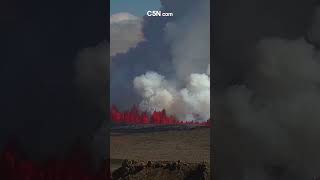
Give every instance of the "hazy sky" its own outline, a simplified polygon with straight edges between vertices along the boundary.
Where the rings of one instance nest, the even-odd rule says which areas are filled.
[[[147,10],[156,10],[160,8],[160,0],[111,0],[111,2],[110,13],[113,14],[120,12],[128,12],[137,16],[141,16],[145,15]]]

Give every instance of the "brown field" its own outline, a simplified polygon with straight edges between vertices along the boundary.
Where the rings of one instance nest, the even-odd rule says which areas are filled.
[[[178,131],[174,130],[157,132],[132,133],[112,133],[110,138],[111,142],[110,146],[111,168],[113,170],[121,165],[121,161],[124,159],[136,160],[141,161],[176,161],[180,160],[189,163],[210,162],[210,128],[197,128],[192,130],[182,130]]]

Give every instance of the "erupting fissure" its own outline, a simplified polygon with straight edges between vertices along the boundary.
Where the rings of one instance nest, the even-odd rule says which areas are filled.
[[[10,144],[5,148],[0,157],[0,179],[11,180],[84,180],[102,180],[111,179],[110,174],[110,169],[107,162],[103,163],[103,167],[95,172],[90,166],[91,163],[89,154],[83,149],[77,149],[66,159],[56,159],[45,162],[39,162],[23,158],[18,152],[14,145]],[[142,112],[135,106],[133,106],[130,111],[120,112],[116,106],[112,106],[111,113],[113,123],[118,124],[136,124],[134,125],[143,124],[170,125],[186,124],[202,126],[210,126],[210,119],[204,122],[192,121],[186,121],[178,120],[173,116],[168,116],[165,110],[159,111],[154,111],[150,116],[146,112]]]
[[[132,124],[137,125],[142,124],[146,124],[167,125],[187,124],[191,125],[208,126],[210,126],[210,119],[206,121],[200,121],[202,122],[196,121],[188,121],[178,120],[176,117],[167,115],[165,110],[159,111],[155,111],[150,115],[149,116],[146,112],[142,112],[136,107],[138,106],[134,106],[128,111],[120,112],[117,107],[114,104],[111,109],[111,118],[113,123],[118,124]]]

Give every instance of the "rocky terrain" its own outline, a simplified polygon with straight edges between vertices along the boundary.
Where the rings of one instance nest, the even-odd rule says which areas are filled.
[[[205,127],[185,126],[130,126],[126,127],[115,127],[111,129],[110,144],[110,164],[115,180],[120,179],[134,180],[138,179],[145,180],[151,179],[182,180],[186,179],[195,180],[202,177],[201,163],[205,162],[205,169],[210,169],[210,128]],[[193,173],[197,175],[190,179]],[[129,159],[135,161],[128,161],[124,159]],[[147,165],[150,160],[149,167]],[[131,163],[130,167],[126,167]],[[198,165],[200,169],[198,172]]]
[[[208,164],[204,163],[185,163],[181,161],[147,161],[149,162],[139,161],[141,162],[136,161],[124,160],[120,168],[116,169],[112,174],[112,180],[210,180],[209,176],[210,172],[209,171]]]

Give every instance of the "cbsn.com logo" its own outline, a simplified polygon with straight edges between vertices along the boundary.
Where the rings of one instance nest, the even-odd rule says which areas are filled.
[[[160,11],[147,11],[147,16],[163,16],[170,17],[174,15],[173,13],[164,12]]]

